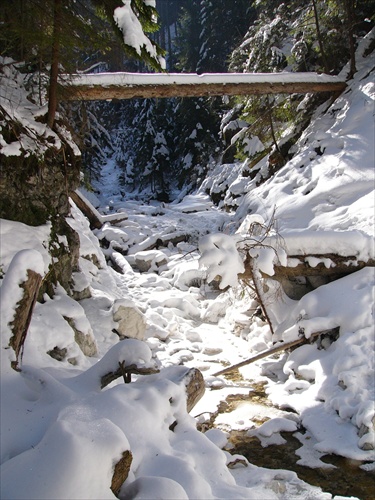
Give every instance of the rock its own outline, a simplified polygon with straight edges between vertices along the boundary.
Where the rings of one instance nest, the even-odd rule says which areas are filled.
[[[222,348],[209,346],[205,346],[202,352],[202,353],[211,356],[216,355],[221,353],[222,352]]]
[[[363,422],[361,425],[358,432],[358,435],[360,439],[358,444],[360,448],[367,451],[370,450],[374,450],[375,448],[375,417],[373,417],[371,423],[371,428],[370,428],[366,425]]]
[[[161,266],[167,263],[167,258],[165,254],[161,251],[155,250],[149,250],[147,251],[140,251],[135,254],[135,265],[139,270],[141,272],[146,272],[150,270],[155,271]]]
[[[80,241],[78,233],[70,227],[69,223],[64,218],[58,218],[52,221],[51,236],[49,251],[54,263],[50,265],[49,271],[46,277],[43,281],[39,297],[46,292],[51,298],[54,294],[54,288],[57,283],[60,283],[70,296],[73,284],[72,279],[73,274],[79,270],[79,263]]]
[[[58,361],[63,361],[65,358],[67,354],[67,348],[60,348],[57,346],[56,346],[51,350],[46,352],[49,355],[54,359]]]
[[[91,298],[91,292],[89,280],[86,276],[82,271],[78,271],[73,273],[72,277],[73,285],[71,292],[71,296],[74,300],[79,301],[86,299]]]
[[[72,298],[77,301],[80,301],[86,299],[91,298],[91,291],[90,287],[88,287],[84,289],[79,291],[73,290],[71,294]]]
[[[98,351],[97,352],[97,347],[94,336],[91,332],[87,333],[82,332],[76,327],[74,319],[64,316],[64,319],[68,322],[69,326],[73,329],[76,343],[77,343],[84,355],[91,357],[96,355]]]
[[[140,310],[129,300],[125,299],[120,299],[115,301],[113,308],[113,319],[117,324],[116,331],[121,339],[128,338],[134,338],[140,340],[144,340],[146,328],[146,321],[144,316]]]
[[[56,126],[53,131],[36,122],[37,110],[30,100],[30,107],[24,108],[28,118],[21,123],[1,108],[0,119],[2,123],[2,133],[9,145],[16,144],[20,149],[20,155],[1,155],[0,204],[0,218],[21,222],[29,226],[39,226],[51,222],[51,232],[48,246],[53,262],[41,285],[39,299],[46,293],[53,297],[53,287],[58,282],[69,292],[71,285],[71,275],[77,268],[79,253],[79,236],[65,220],[70,214],[70,207],[68,193],[79,185],[81,157],[77,147],[73,144],[61,123],[56,122]],[[30,150],[26,145],[33,143]]]

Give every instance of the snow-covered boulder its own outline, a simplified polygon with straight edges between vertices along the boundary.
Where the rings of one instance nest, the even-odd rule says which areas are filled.
[[[168,260],[164,252],[157,250],[148,250],[144,251],[136,252],[135,256],[135,265],[139,270],[141,272],[155,271],[163,265],[167,263]]]
[[[146,328],[146,321],[144,316],[131,300],[125,299],[119,299],[114,302],[112,310],[114,320],[117,324],[116,329],[121,339],[122,338],[128,337],[140,340],[144,340]]]

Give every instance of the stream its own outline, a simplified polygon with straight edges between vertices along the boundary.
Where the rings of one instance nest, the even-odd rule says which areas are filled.
[[[243,455],[251,464],[270,469],[284,469],[296,472],[299,478],[312,485],[320,487],[323,491],[330,492],[333,496],[338,495],[349,497],[355,497],[361,500],[373,500],[375,496],[375,471],[367,471],[361,468],[362,462],[355,461],[335,455],[326,455],[322,457],[322,461],[333,466],[329,468],[310,468],[297,463],[300,458],[296,452],[301,447],[301,443],[292,432],[280,432],[286,443],[263,447],[257,436],[249,436],[247,430],[237,430],[233,429],[229,431],[230,436],[226,449],[232,454]],[[210,426],[216,427],[215,421],[219,415],[233,411],[245,402],[263,406],[266,412],[272,408],[265,392],[265,383],[254,383],[248,395],[238,394],[229,395],[225,401],[221,402],[215,415],[212,416]],[[268,419],[263,418],[259,425]],[[232,375],[231,380],[237,377]],[[302,435],[305,430],[300,430]]]
[[[336,496],[354,497],[363,500],[373,500],[375,496],[375,470],[364,470],[365,464],[334,455],[324,455],[314,450],[315,438],[301,426],[301,416],[272,405],[266,393],[266,387],[272,376],[263,376],[259,367],[255,362],[245,380],[236,370],[219,379],[213,375],[219,370],[249,358],[250,353],[259,351],[261,344],[268,345],[270,341],[269,326],[255,314],[256,303],[244,289],[235,296],[202,282],[196,248],[191,242],[181,242],[174,247],[155,249],[152,243],[171,236],[189,234],[198,240],[199,235],[216,231],[230,222],[230,216],[211,209],[203,212],[186,213],[173,207],[138,206],[129,203],[126,207],[129,218],[125,225],[128,240],[124,243],[117,236],[116,245],[128,245],[133,245],[127,258],[133,269],[124,266],[123,275],[116,273],[116,283],[123,296],[130,295],[144,313],[152,334],[149,341],[162,365],[181,364],[199,369],[206,379],[206,394],[194,409],[198,429],[204,432],[214,427],[228,433],[227,452],[244,456],[253,465],[266,468],[294,471],[300,479]],[[294,431],[275,433],[277,444],[263,442],[255,435],[249,435],[249,432],[275,417],[295,421]],[[151,258],[155,260],[147,271],[136,267]],[[165,263],[157,265],[156,260],[161,257]],[[311,457],[302,457],[303,453],[311,453]]]

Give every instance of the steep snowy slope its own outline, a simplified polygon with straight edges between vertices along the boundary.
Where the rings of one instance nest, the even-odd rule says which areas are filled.
[[[252,180],[239,174],[229,186],[226,198],[228,202],[235,195],[238,208],[234,217],[239,228],[234,236],[242,253],[248,253],[254,260],[254,274],[259,271],[273,277],[277,264],[292,268],[301,262],[312,269],[322,262],[326,268],[335,268],[334,255],[346,259],[348,272],[357,259],[374,265],[374,217],[375,185],[374,124],[375,74],[372,56],[363,57],[375,33],[371,33],[363,43],[358,52],[358,71],[346,92],[332,103],[319,107],[311,123],[297,143],[293,159],[260,186],[256,177]],[[282,407],[291,407],[301,415],[303,425],[313,435],[316,442],[315,449],[325,453],[333,452],[353,458],[365,457],[361,450],[373,450],[375,411],[374,402],[374,291],[375,267],[366,268],[313,290],[298,301],[288,298],[275,280],[267,279],[263,300],[274,329],[274,341],[291,341],[316,332],[339,328],[339,339],[323,351],[320,343],[304,346],[285,358],[281,371],[279,365],[269,366],[270,372],[279,371],[277,384],[270,384],[268,390],[272,400]],[[252,222],[265,221],[266,226],[271,219],[273,223],[265,239],[248,232]],[[216,178],[208,180],[211,185],[220,184],[220,167],[216,167]],[[268,169],[266,157],[260,166],[260,171]],[[220,238],[212,242],[212,248],[220,246]],[[246,378],[250,372],[244,367],[241,371]],[[223,242],[222,262],[225,250]],[[359,445],[353,447],[348,442]]]

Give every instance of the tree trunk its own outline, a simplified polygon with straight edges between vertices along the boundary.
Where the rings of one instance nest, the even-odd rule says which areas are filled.
[[[113,225],[120,223],[128,219],[127,213],[115,213],[107,215],[102,215],[86,200],[80,194],[78,190],[70,192],[70,197],[72,200],[87,218],[89,221],[91,229],[101,229],[105,222],[109,222]]]
[[[90,224],[90,229],[101,229],[103,225],[100,215],[95,208],[87,204],[85,200],[80,196],[79,192],[75,191],[70,193],[70,197],[77,206],[88,219]]]
[[[232,95],[236,96],[245,95],[288,94],[298,94],[322,92],[340,93],[346,89],[347,84],[336,77],[332,76],[330,80],[315,81],[309,77],[315,74],[309,74],[304,82],[300,74],[296,74],[296,81],[282,81],[283,75],[271,74],[268,82],[262,75],[253,75],[254,81],[246,81],[247,74],[242,74],[244,82],[220,83],[205,82],[205,75],[199,76],[189,82],[189,75],[179,75],[175,82],[173,75],[170,75],[170,82],[157,82],[158,75],[152,76],[156,81],[149,83],[131,82],[133,74],[117,73],[116,78],[117,82],[101,84],[99,73],[97,83],[93,81],[88,84],[85,83],[85,76],[72,76],[69,82],[69,86],[64,93],[63,100],[80,101],[143,98],[201,97]],[[123,74],[123,81],[119,80]],[[131,79],[127,82],[128,75]],[[181,81],[185,76],[185,82]]]
[[[354,32],[353,27],[355,23],[355,18],[353,0],[345,0],[346,21],[349,41],[350,63],[350,69],[348,79],[354,78],[353,77],[356,72],[355,51],[355,47]]]
[[[58,85],[60,50],[60,39],[62,24],[62,0],[54,0],[53,36],[52,43],[51,63],[48,98],[48,110],[47,123],[50,128],[53,128],[58,102]]]
[[[195,368],[190,368],[187,372],[182,378],[182,382],[185,386],[187,399],[187,410],[189,413],[203,396],[205,392],[205,384],[204,379],[202,374],[199,370]]]
[[[269,276],[263,273],[263,276],[272,279],[281,280],[279,279],[287,277],[312,276],[321,276],[328,277],[334,280],[360,270],[365,267],[375,267],[375,259],[370,259],[366,262],[357,260],[356,256],[342,256],[334,254],[313,254],[309,255],[299,255],[287,256],[291,259],[297,260],[301,263],[293,267],[289,267],[280,265],[274,265],[274,276]],[[313,267],[308,262],[310,257],[322,261]],[[330,267],[326,267],[323,261],[331,261],[332,263]]]
[[[269,97],[268,94],[266,98],[267,102],[267,105],[268,111],[267,111],[269,119],[271,135],[276,151],[282,156],[282,154],[277,142],[274,127],[272,113],[272,107],[270,103]]]
[[[330,72],[324,48],[324,46],[320,29],[319,17],[318,10],[316,2],[316,0],[312,0],[316,29],[318,42],[320,51],[322,58],[324,70],[325,73],[329,74]]]

